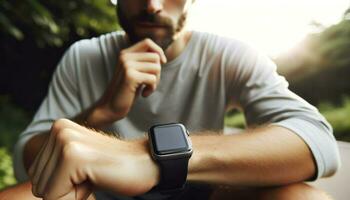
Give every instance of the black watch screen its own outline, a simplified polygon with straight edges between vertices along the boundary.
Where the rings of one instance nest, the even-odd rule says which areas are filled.
[[[155,189],[165,193],[182,191],[184,187],[186,182],[188,169],[188,162],[192,154],[192,145],[185,126],[179,123],[172,123],[170,124],[161,124],[155,125],[150,128],[148,133],[149,137],[150,145],[151,152],[154,159],[158,164],[160,168],[161,177],[158,185]]]
[[[167,124],[165,125],[152,127],[150,132],[154,150],[154,153],[160,155],[164,155],[177,153],[186,152],[190,150],[190,146],[188,143],[187,136],[187,132],[185,128],[179,124]]]

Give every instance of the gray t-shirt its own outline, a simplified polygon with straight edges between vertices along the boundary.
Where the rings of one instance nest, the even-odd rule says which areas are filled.
[[[333,174],[339,166],[339,154],[331,126],[315,108],[289,90],[287,81],[277,74],[275,64],[268,58],[243,43],[236,40],[221,37],[207,33],[193,32],[190,41],[184,50],[178,57],[162,66],[161,79],[156,91],[149,98],[138,97],[128,115],[123,119],[114,123],[108,129],[123,138],[136,138],[144,136],[150,126],[156,123],[181,122],[191,131],[212,130],[222,130],[224,125],[224,115],[228,108],[237,108],[244,112],[248,127],[254,127],[264,124],[273,124],[285,127],[293,131],[305,141],[311,150],[317,164],[317,177],[327,176]],[[114,72],[119,51],[128,46],[123,32],[114,32],[95,38],[78,41],[68,49],[59,64],[55,72],[46,97],[31,123],[21,135],[15,149],[14,161],[15,173],[18,180],[23,181],[27,179],[22,160],[23,147],[30,138],[41,132],[49,130],[54,120],[61,118],[71,118],[88,108],[101,97],[111,79]]]

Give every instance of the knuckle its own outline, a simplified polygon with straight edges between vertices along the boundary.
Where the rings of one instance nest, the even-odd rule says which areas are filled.
[[[80,145],[76,142],[71,141],[67,143],[63,146],[62,152],[62,156],[64,160],[67,160],[76,159],[80,156],[82,155]]]
[[[160,56],[157,54],[155,53],[153,53],[151,54],[153,59],[157,62],[159,63],[160,61]]]
[[[121,50],[119,54],[121,55],[119,56],[124,56],[128,53],[126,49],[122,49],[124,50]]]
[[[132,67],[132,61],[128,60],[127,60],[123,62],[123,66],[124,70],[126,70]]]
[[[119,58],[120,62],[123,63],[127,62],[127,54],[124,52],[125,53],[121,52]]]
[[[134,78],[135,75],[134,74],[133,70],[126,70],[125,73],[125,78],[126,80],[130,80]]]
[[[61,118],[63,119],[59,119],[53,122],[52,129],[53,131],[58,132],[66,127],[67,127],[67,126],[69,122],[69,120],[67,119]]]
[[[157,76],[155,75],[151,75],[150,78],[151,82],[156,83],[157,81]]]
[[[144,39],[144,41],[147,45],[151,45],[152,44],[152,40],[148,38]]]
[[[73,138],[76,134],[76,132],[71,129],[67,128],[63,128],[65,129],[60,130],[56,136],[57,141],[63,144],[67,143],[73,139]]]

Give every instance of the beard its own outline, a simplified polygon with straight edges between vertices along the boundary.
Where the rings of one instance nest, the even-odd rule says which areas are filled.
[[[176,39],[176,35],[182,31],[186,23],[187,17],[187,13],[183,13],[176,22],[175,22],[169,18],[159,16],[158,14],[149,13],[145,10],[141,11],[138,15],[128,17],[126,11],[121,8],[120,3],[117,7],[117,15],[119,19],[119,23],[129,37],[131,43],[134,44],[144,39],[148,38],[154,41],[158,45],[165,51],[174,41]],[[165,33],[161,35],[161,36],[152,31],[146,32],[137,32],[135,27],[139,23],[147,23],[159,25],[163,28]]]

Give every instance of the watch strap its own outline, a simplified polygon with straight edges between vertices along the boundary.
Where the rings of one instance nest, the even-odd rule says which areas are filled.
[[[164,160],[159,160],[158,165],[159,163],[160,171],[160,176],[161,178],[158,186],[157,187],[160,191],[164,193],[175,192],[183,189],[185,185],[187,177],[188,169],[188,165],[189,157],[183,157],[183,158]]]

